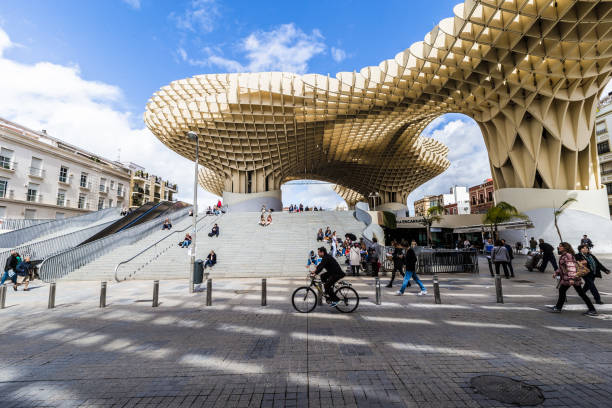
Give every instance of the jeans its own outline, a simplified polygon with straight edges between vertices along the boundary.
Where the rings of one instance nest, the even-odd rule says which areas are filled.
[[[592,303],[580,285],[573,285],[575,290],[582,299],[587,306],[589,311],[596,311]],[[570,287],[570,286],[559,285],[559,295],[558,300],[556,304],[557,309],[561,310],[566,300],[566,293]]]
[[[9,270],[5,270],[0,281],[0,285],[5,284],[3,283],[7,280],[5,279],[10,279],[15,285],[17,282],[17,274],[14,274],[11,278],[9,275]]]
[[[590,290],[596,303],[600,303],[601,302],[601,298],[599,293],[595,285],[595,275],[592,273],[587,274],[589,275],[583,276],[583,278],[585,282],[583,288],[582,288],[585,293],[589,291]]]
[[[400,265],[394,264],[394,268],[392,272],[391,279],[388,284],[387,286],[391,287],[395,278],[396,274],[396,272],[398,272],[403,276],[405,276],[404,271],[403,273],[402,266]]]
[[[206,260],[206,262],[204,264],[204,269],[206,269],[206,267],[213,267],[214,265],[213,261],[211,260]]]
[[[182,248],[184,248],[188,247],[191,243],[191,241],[189,240],[184,240],[181,245]]]
[[[512,259],[508,262],[508,266],[510,273],[511,277],[514,277],[515,276],[512,264]]]
[[[321,279],[324,285],[325,292],[327,297],[330,301],[335,302],[339,301],[339,298],[335,295],[334,288],[334,284],[338,281],[344,277],[344,274],[335,274],[325,273],[321,275]]]
[[[379,272],[379,264],[377,260],[375,261],[377,262],[372,262],[372,276],[377,277]]]
[[[425,292],[426,288],[418,277],[416,273],[411,271],[406,270],[404,277],[402,286],[400,290],[401,293],[404,293],[405,290],[408,285],[411,278],[418,284],[421,290],[421,291]]]
[[[500,264],[503,268],[505,277],[508,278],[510,277],[508,270],[508,263],[506,262],[495,262],[495,273],[498,275],[500,275]]]
[[[555,272],[558,268],[557,262],[553,254],[550,255],[544,255],[542,260],[542,264],[540,268],[540,272],[544,272],[549,261],[552,265]]]

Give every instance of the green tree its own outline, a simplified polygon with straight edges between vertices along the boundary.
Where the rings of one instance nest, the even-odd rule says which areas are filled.
[[[490,208],[484,216],[483,223],[491,225],[491,233],[496,241],[498,238],[498,225],[516,218],[525,220],[529,220],[529,217],[523,213],[519,212],[514,206],[506,202],[501,202]]]
[[[434,222],[439,222],[443,219],[441,215],[444,213],[444,207],[437,205],[439,206],[433,206],[429,208],[426,213],[423,217],[421,221],[422,225],[426,226],[427,233],[427,237],[428,245],[430,246],[432,245],[431,234],[431,227]]]
[[[562,238],[560,230],[558,224],[558,218],[564,211],[569,205],[577,201],[575,198],[567,198],[562,204],[559,208],[554,208],[554,204],[553,202],[554,224],[560,240],[560,242],[564,242]]]

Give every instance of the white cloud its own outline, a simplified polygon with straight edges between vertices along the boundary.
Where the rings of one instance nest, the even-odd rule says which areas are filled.
[[[140,9],[141,5],[141,0],[121,0],[125,3],[134,9]]]
[[[288,206],[292,204],[304,204],[304,206],[313,206],[322,207],[325,209],[335,209],[337,205],[340,205],[345,203],[341,197],[333,191],[332,184],[327,183],[325,184],[304,184],[300,185],[292,184],[286,184],[281,187],[283,198],[283,205]]]
[[[187,31],[208,33],[214,30],[216,21],[220,16],[220,12],[215,0],[192,0],[187,10],[183,13],[179,15],[173,13],[169,16],[175,21],[177,28]]]
[[[408,205],[411,215],[414,211],[413,202],[427,195],[433,195],[445,193],[454,185],[469,187],[480,183],[485,179],[491,177],[489,161],[481,130],[475,122],[467,117],[450,121],[445,123],[445,117],[437,118],[423,133],[423,136],[430,137],[440,141],[450,148],[448,157],[451,163],[450,167],[442,174],[419,187],[408,196]]]
[[[10,39],[7,33],[0,28],[0,58],[3,54],[4,50],[11,48],[14,45]]]
[[[182,60],[196,66],[217,66],[231,72],[288,71],[286,72],[305,73],[308,68],[308,61],[315,56],[324,52],[326,48],[323,37],[319,31],[315,29],[310,33],[306,33],[292,23],[282,25],[270,31],[256,31],[240,41],[238,45],[238,51],[242,53],[246,63],[224,57],[218,52],[207,47],[204,51],[209,55],[203,60],[191,59],[182,48],[177,51]]]
[[[331,49],[331,54],[334,61],[338,63],[343,61],[347,57],[347,53],[343,50],[339,48],[333,47]]]
[[[146,167],[148,171],[177,183],[179,188],[178,198],[190,201],[193,193],[193,163],[173,152],[159,141],[144,125],[137,127],[132,126],[132,114],[117,107],[123,103],[122,90],[115,86],[82,78],[79,67],[42,62],[34,64],[23,64],[2,56],[1,51],[11,44],[9,36],[0,28],[0,87],[2,94],[0,101],[0,116],[33,129],[45,129],[53,136],[109,159],[116,159],[120,148],[122,161],[132,161]],[[215,200],[211,194],[205,194],[199,202],[207,205]]]

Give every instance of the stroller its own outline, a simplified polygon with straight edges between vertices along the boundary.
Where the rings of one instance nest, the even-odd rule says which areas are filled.
[[[525,266],[530,272],[539,267],[543,258],[541,253],[536,251],[533,251],[529,252]]]

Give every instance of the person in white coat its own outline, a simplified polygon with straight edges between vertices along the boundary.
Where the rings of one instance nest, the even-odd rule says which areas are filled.
[[[359,244],[355,243],[350,249],[349,254],[349,259],[353,277],[354,276],[359,275],[359,271],[361,263],[361,254]]]

